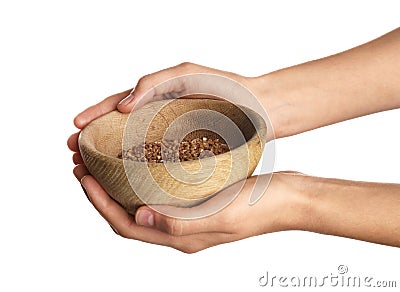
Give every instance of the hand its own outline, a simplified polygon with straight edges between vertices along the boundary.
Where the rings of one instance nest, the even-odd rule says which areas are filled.
[[[136,213],[136,218],[129,214],[107,194],[92,176],[86,175],[82,178],[81,182],[92,204],[110,225],[116,233],[123,237],[171,247],[187,253],[193,253],[212,246],[270,232],[300,228],[305,222],[307,211],[307,198],[302,196],[298,187],[302,180],[302,175],[290,172],[285,173],[275,173],[265,194],[255,205],[249,206],[248,200],[256,177],[249,178],[238,196],[229,206],[217,213],[200,219],[182,220],[169,217],[153,211],[149,206],[141,206]],[[202,204],[192,208],[174,208],[183,215],[188,212],[195,212],[200,208],[207,208],[207,204],[211,204],[229,194],[229,188]]]
[[[145,76],[140,79],[133,92],[118,105],[118,109],[122,112],[130,112],[134,107],[137,108],[151,101],[174,98],[178,96],[184,95],[191,91],[196,91],[194,89],[197,84],[193,84],[188,78],[185,78],[186,75],[197,73],[205,73],[218,75],[230,78],[245,86],[253,91],[257,89],[254,82],[252,82],[253,78],[246,77],[233,73],[214,69],[190,63],[182,63],[182,64],[153,73]],[[202,84],[202,90],[211,89],[219,84],[211,81],[213,80],[208,80]],[[164,83],[164,82],[170,80],[171,82]],[[219,82],[217,78],[215,82]],[[175,77],[182,77],[178,79]]]
[[[142,105],[155,99],[170,98],[174,93],[184,91],[190,84],[181,83],[174,81],[169,83],[168,87],[157,87],[157,90],[151,90],[158,84],[175,77],[193,73],[205,73],[216,74],[228,77],[248,87],[253,91],[257,91],[256,85],[252,78],[245,77],[232,73],[214,69],[190,63],[182,63],[182,64],[153,73],[140,78],[134,90],[130,89],[125,91],[108,97],[99,103],[88,108],[76,116],[74,120],[75,126],[81,130],[93,120],[107,113],[117,109],[124,113],[129,113],[132,109]],[[78,141],[80,131],[70,136],[67,143],[69,148],[74,152],[73,157],[73,162],[77,165],[74,169],[74,173],[77,177],[88,173],[81,156],[79,152]],[[146,95],[146,100],[143,99],[145,93],[150,92],[151,93]]]
[[[99,103],[88,108],[76,116],[74,120],[74,123],[77,128],[81,130],[92,121],[97,118],[103,115],[116,109],[119,102],[124,98],[130,93],[132,89],[124,91],[108,97]],[[89,173],[85,166],[82,158],[79,151],[78,140],[79,135],[80,131],[70,136],[67,142],[69,149],[74,152],[72,158],[73,162],[76,166],[73,171],[76,177],[78,178],[84,177],[82,176]]]

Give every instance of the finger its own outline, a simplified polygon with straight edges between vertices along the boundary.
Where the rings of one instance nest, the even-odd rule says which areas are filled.
[[[159,100],[177,98],[187,94],[190,86],[197,86],[187,81],[187,78],[176,78],[197,73],[205,73],[218,74],[237,79],[241,76],[229,72],[225,72],[211,68],[195,64],[185,62],[176,66],[159,71],[145,76],[140,79],[132,93],[118,105],[118,109],[122,112],[129,112],[140,107],[149,102],[155,100]]]
[[[142,206],[137,210],[135,218],[136,223],[142,226],[151,227],[171,235],[176,236],[189,235],[201,233],[209,233],[218,232],[217,227],[218,218],[215,215],[197,219],[181,219],[164,215],[147,206]],[[184,216],[184,213],[190,212],[190,208],[180,208],[169,206],[164,206],[167,208],[175,214],[179,213],[184,217],[189,217],[189,215]]]
[[[91,175],[87,175],[81,180],[82,185],[86,191],[89,199],[101,215],[110,225],[116,233],[124,237],[161,245],[170,246],[186,253],[193,253],[221,243],[234,241],[240,239],[237,235],[221,233],[201,233],[193,235],[179,236],[173,236],[155,229],[137,225],[134,220],[133,216],[131,215],[110,197]]]
[[[100,214],[113,228],[118,234],[124,237],[143,241],[163,245],[171,245],[172,239],[170,235],[157,230],[137,225],[132,215],[131,215],[109,196],[96,180],[91,175],[87,175],[80,180],[83,187],[84,187],[90,200],[96,209]]]
[[[195,64],[185,62],[176,66],[165,69],[159,71],[145,76],[140,79],[135,87],[134,91],[118,105],[118,109],[122,112],[129,112],[142,106],[150,101],[157,100],[176,98],[183,95],[187,89],[183,79],[176,79],[174,78],[193,73],[215,73],[221,71]],[[164,82],[169,80],[171,82]]]
[[[84,164],[84,162],[80,153],[79,152],[75,152],[77,153],[74,153],[72,159],[74,164],[76,165],[80,164]]]
[[[173,237],[170,246],[185,253],[191,254],[222,243],[226,243],[230,242],[235,241],[241,238],[236,235],[223,233],[200,233],[198,234],[182,236],[177,236]]]
[[[78,139],[79,137],[80,131],[78,132],[73,134],[68,138],[67,143],[68,148],[72,151],[77,152],[79,151]]]
[[[146,220],[145,225],[149,230],[155,229],[172,236],[168,239],[168,245],[185,253],[193,253],[221,243],[232,242],[241,238],[236,234],[220,232],[211,232],[209,227],[207,225],[214,219],[206,220],[201,219],[193,220],[185,220],[177,219],[165,216],[153,211],[150,207],[142,206],[136,213],[136,222],[139,220]],[[151,220],[145,213],[148,212],[155,212],[155,217]],[[149,225],[148,223],[153,224],[157,225]],[[189,225],[185,225],[186,222]]]
[[[240,181],[224,189],[214,196],[202,204],[189,208],[180,208],[166,205],[144,206],[138,209],[136,213],[136,222],[141,225],[151,227],[175,236],[187,235],[201,233],[236,233],[236,220],[238,212],[247,212],[249,207],[246,201],[248,197],[251,187],[254,183],[254,178]],[[174,216],[167,216],[163,214],[173,214]],[[178,219],[180,218],[194,218],[192,219]]]
[[[305,176],[305,174],[301,172],[296,171],[292,171],[288,170],[289,171],[280,171],[275,173],[279,173],[284,174],[296,175]]]
[[[78,180],[78,181],[82,181],[81,180],[84,176],[89,174],[89,172],[84,164],[79,164],[73,169],[73,173]]]
[[[199,65],[184,63],[173,67],[167,68],[151,74],[145,76],[140,79],[135,87],[133,94],[136,98],[140,98],[152,89],[155,89],[156,85],[158,85],[168,80],[190,73],[194,73],[195,68],[198,70]],[[185,88],[177,85],[184,85],[182,84],[174,84],[174,85],[162,88],[157,88],[157,91],[154,91],[154,95],[159,95],[173,91],[181,91]]]
[[[184,84],[181,80],[170,80],[180,75],[178,66],[174,67],[168,68],[145,76],[140,79],[135,87],[134,91],[118,105],[118,110],[122,112],[131,112],[134,108],[136,109],[151,101],[175,98],[179,96],[179,93],[184,92],[185,88]],[[168,80],[172,81],[170,82],[163,83]]]
[[[132,216],[110,197],[93,177],[88,174],[81,179],[81,183],[88,195],[91,201],[94,206],[105,219],[116,229],[123,229],[123,226],[130,226],[134,222]]]
[[[130,93],[132,89],[127,90],[108,97],[99,103],[88,108],[76,116],[74,120],[74,123],[77,128],[82,129],[93,120],[117,108],[117,104]]]

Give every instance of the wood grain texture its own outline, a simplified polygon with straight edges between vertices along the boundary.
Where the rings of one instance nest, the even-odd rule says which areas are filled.
[[[93,121],[81,132],[79,140],[80,152],[89,171],[99,182],[112,198],[118,202],[129,212],[133,214],[138,207],[144,204],[165,204],[183,207],[190,207],[202,202],[221,190],[251,175],[257,165],[262,153],[267,134],[266,124],[260,115],[247,108],[235,105],[226,101],[209,99],[204,96],[191,96],[191,98],[184,98],[152,102],[129,114],[123,114],[116,111],[111,112]],[[116,158],[123,149],[146,142],[160,141],[171,138],[194,138],[203,136],[214,138],[221,138],[227,142],[230,147],[230,151],[213,157],[175,163],[153,163],[129,161]]]

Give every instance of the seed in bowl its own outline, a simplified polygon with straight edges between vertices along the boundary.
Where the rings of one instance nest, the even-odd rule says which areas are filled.
[[[192,140],[183,140],[179,144],[177,140],[163,141],[147,142],[142,145],[137,145],[123,151],[117,157],[121,159],[144,162],[158,162],[156,163],[171,162],[186,161],[199,159],[225,153],[229,151],[229,146],[218,139],[210,139],[206,137],[196,138]]]

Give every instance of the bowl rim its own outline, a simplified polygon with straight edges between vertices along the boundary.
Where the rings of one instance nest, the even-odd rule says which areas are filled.
[[[246,142],[235,148],[224,153],[218,154],[212,157],[207,157],[201,158],[202,161],[206,161],[215,157],[215,159],[222,159],[227,155],[231,156],[230,152],[236,152],[247,146],[250,142],[256,141],[257,137],[260,141],[261,148],[263,149],[266,141],[267,133],[267,126],[265,121],[260,114],[249,108],[241,105],[233,104],[237,107],[243,111],[246,116],[250,113],[253,115],[258,116],[257,121],[262,121],[263,126],[256,128],[252,136]],[[98,122],[105,118],[108,115],[113,114],[117,114],[129,116],[133,112],[127,113],[122,113],[117,110],[114,110],[97,118],[87,125],[80,133],[78,139],[78,144],[81,153],[81,147],[85,147],[87,151],[93,152],[97,155],[111,159],[115,162],[120,162],[124,163],[124,159],[112,156],[97,149],[94,145],[94,143],[85,142],[90,138],[85,135],[90,130],[90,125],[94,126],[93,122],[97,121]],[[144,163],[152,165],[159,165],[161,166],[165,163],[177,164],[178,163],[186,165],[197,163],[199,159],[192,159],[194,160],[171,162],[166,162],[168,161],[162,163],[158,162],[138,161],[125,161],[131,163]],[[215,99],[211,102],[225,102],[230,103],[229,101]],[[160,101],[153,101],[156,102],[165,102],[165,100]],[[188,99],[199,100],[192,98],[186,98]],[[247,110],[245,112],[243,108]]]

